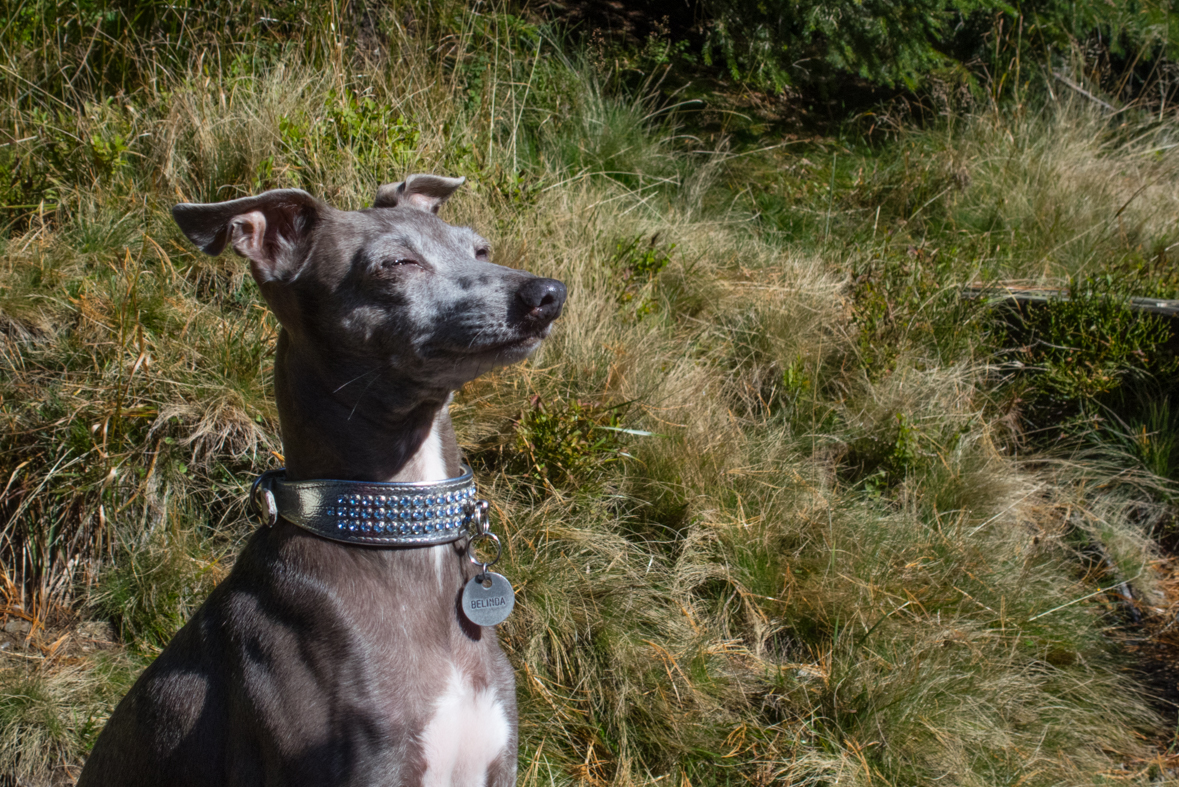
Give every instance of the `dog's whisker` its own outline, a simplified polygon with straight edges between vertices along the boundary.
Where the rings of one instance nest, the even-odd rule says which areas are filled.
[[[381,373],[381,367],[377,367],[365,372],[352,379],[345,382],[335,389],[334,388],[333,393],[338,393],[349,385],[371,374],[377,373]]]
[[[468,344],[468,349],[473,348],[480,337],[488,330],[490,326],[484,326],[473,336]]]
[[[355,403],[347,418],[350,421],[355,413],[357,408],[373,384],[379,379],[384,370],[380,367],[374,370],[378,375],[372,379],[357,398]]]

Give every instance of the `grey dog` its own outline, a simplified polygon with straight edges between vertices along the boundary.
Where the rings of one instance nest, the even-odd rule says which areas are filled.
[[[505,787],[516,782],[517,729],[514,677],[492,629],[473,625],[460,612],[456,598],[477,570],[464,555],[464,540],[434,546],[387,548],[336,543],[281,519],[253,533],[230,573],[120,702],[99,738],[79,780],[80,787],[175,787],[221,785],[396,785]],[[275,362],[275,386],[288,479],[436,482],[461,473],[460,453],[447,408],[454,391],[487,370],[524,359],[539,345],[564,307],[564,284],[490,263],[488,243],[469,228],[451,226],[434,215],[464,180],[418,174],[379,189],[373,208],[349,212],[333,209],[302,190],[278,190],[219,204],[177,204],[172,213],[183,232],[207,254],[217,255],[228,245],[250,261],[251,273],[281,325]]]

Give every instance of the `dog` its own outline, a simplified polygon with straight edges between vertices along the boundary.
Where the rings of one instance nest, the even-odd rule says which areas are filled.
[[[211,785],[394,785],[507,787],[516,779],[517,725],[514,675],[491,627],[475,624],[461,608],[468,584],[487,580],[466,553],[472,519],[480,519],[447,408],[455,390],[483,373],[528,357],[549,333],[566,300],[563,283],[491,263],[489,244],[471,229],[447,224],[435,214],[465,179],[415,174],[400,183],[379,187],[372,209],[335,210],[302,190],[283,189],[218,204],[177,204],[172,213],[183,233],[208,255],[219,255],[227,245],[249,260],[252,275],[280,324],[274,378],[286,470],[284,479],[259,493],[269,522],[251,536],[231,571],[120,702],[99,736],[78,782],[79,787],[205,787]],[[420,489],[433,509],[397,496],[397,489]]]

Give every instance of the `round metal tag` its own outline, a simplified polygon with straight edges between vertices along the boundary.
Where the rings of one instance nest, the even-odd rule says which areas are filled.
[[[508,580],[500,574],[488,571],[473,578],[466,584],[462,597],[462,609],[467,618],[478,626],[495,626],[507,619],[514,606],[514,592]]]

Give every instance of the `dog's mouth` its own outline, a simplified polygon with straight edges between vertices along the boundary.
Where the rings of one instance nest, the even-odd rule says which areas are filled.
[[[470,348],[471,352],[478,355],[495,354],[503,352],[515,352],[521,350],[533,351],[552,331],[552,322],[540,326],[532,326],[524,328],[516,328],[512,337],[497,341],[492,341],[485,345]]]
[[[497,335],[482,337],[485,341],[471,342],[453,342],[438,343],[419,351],[419,358],[427,364],[435,382],[441,381],[456,388],[493,369],[518,363],[532,355],[551,332],[551,325],[518,327],[514,330],[497,331]]]
[[[436,359],[450,358],[456,361],[463,358],[481,365],[489,362],[493,365],[506,365],[522,360],[536,350],[542,342],[551,332],[551,324],[540,328],[513,331],[511,335],[505,338],[502,333],[498,336],[486,337],[486,341],[463,344],[449,342],[436,344],[426,350],[425,357]]]
[[[551,326],[546,326],[545,330],[517,337],[506,341],[475,349],[473,354],[482,355],[523,357],[534,351],[548,334]]]

